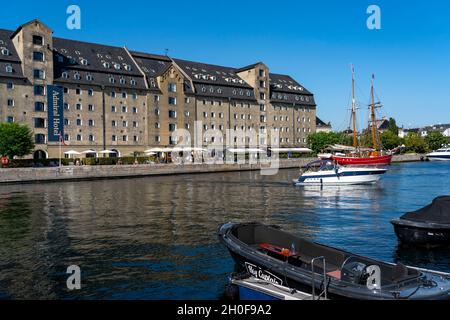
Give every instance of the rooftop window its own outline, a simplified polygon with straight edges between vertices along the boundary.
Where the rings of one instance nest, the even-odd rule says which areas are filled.
[[[10,53],[8,49],[6,48],[2,48],[1,51],[2,55],[8,56]]]

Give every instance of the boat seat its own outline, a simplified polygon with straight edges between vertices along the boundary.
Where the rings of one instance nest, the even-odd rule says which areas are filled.
[[[328,272],[327,275],[338,280],[341,280],[341,276],[342,276],[341,270],[337,269],[339,270],[331,271],[333,272]]]

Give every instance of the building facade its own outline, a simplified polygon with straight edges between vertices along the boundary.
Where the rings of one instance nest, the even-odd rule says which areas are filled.
[[[245,146],[264,146],[271,142],[287,148],[306,146],[306,136],[316,131],[316,107],[314,95],[290,76],[271,73],[267,65],[261,62],[241,68],[228,67],[176,59],[166,56],[130,51],[126,48],[116,47],[53,37],[53,31],[39,20],[34,20],[13,31],[0,29],[0,121],[15,122],[26,124],[33,130],[36,147],[33,157],[38,158],[59,158],[60,141],[49,141],[49,120],[48,91],[51,86],[63,87],[63,151],[74,150],[89,155],[89,149],[94,154],[104,150],[110,150],[121,156],[128,156],[155,147],[172,147],[178,144],[191,145],[195,136],[204,147],[211,144]],[[174,135],[181,128],[192,138],[188,141]],[[270,132],[277,132],[272,138]]]

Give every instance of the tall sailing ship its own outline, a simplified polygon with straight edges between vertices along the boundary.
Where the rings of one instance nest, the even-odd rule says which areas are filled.
[[[356,122],[356,111],[355,86],[355,73],[352,67],[352,115],[353,137],[353,148],[344,148],[347,149],[347,154],[343,155],[332,155],[332,159],[340,165],[390,165],[392,161],[392,155],[383,152],[379,140],[378,134],[376,114],[375,110],[378,105],[379,108],[379,103],[375,103],[374,81],[375,77],[372,75],[371,96],[372,101],[370,106],[371,114],[371,124],[369,124],[369,130],[371,130],[373,149],[368,149],[360,148],[358,144]]]

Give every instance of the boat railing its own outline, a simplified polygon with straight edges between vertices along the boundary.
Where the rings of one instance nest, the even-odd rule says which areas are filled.
[[[327,299],[327,281],[326,260],[324,256],[320,256],[322,257],[317,257],[312,259],[311,262],[312,280],[312,300],[316,300],[315,287],[315,273],[314,269],[316,260],[317,261],[323,261],[323,286],[324,290],[317,296],[317,300],[319,300],[323,296],[326,301]]]

